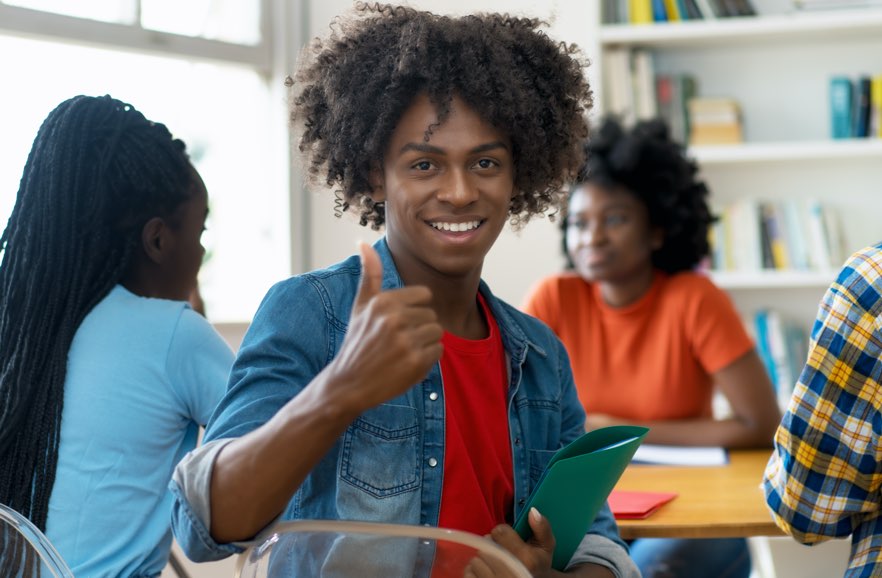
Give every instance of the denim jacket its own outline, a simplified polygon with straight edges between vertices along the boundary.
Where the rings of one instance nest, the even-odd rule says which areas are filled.
[[[331,267],[296,276],[275,285],[264,299],[244,339],[231,374],[228,390],[207,426],[203,444],[178,465],[171,487],[176,499],[173,515],[174,532],[185,553],[194,560],[216,559],[242,550],[240,545],[216,544],[207,532],[210,518],[208,492],[213,461],[225,439],[240,437],[263,424],[300,391],[332,360],[341,348],[361,274],[360,257],[354,256]],[[318,464],[291,499],[281,519],[342,519],[437,525],[439,520],[445,447],[444,392],[438,363],[422,381],[400,396],[367,411],[354,421]],[[567,354],[558,339],[544,324],[495,298],[482,281],[480,290],[498,323],[508,364],[509,384],[509,426],[514,470],[515,518],[554,452],[584,432],[584,412],[576,394]],[[618,576],[634,576],[625,544],[621,540],[610,510],[604,506],[570,563],[590,561],[609,567]],[[383,290],[403,287],[384,238],[375,244],[383,265]]]

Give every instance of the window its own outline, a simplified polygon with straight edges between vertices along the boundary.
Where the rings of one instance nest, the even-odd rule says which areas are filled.
[[[208,255],[199,278],[209,317],[215,322],[249,321],[269,285],[290,273],[290,242],[286,118],[281,79],[271,73],[269,33],[261,28],[263,2],[238,0],[103,0],[91,2],[70,2],[66,0],[0,0],[0,54],[20,56],[0,59],[0,73],[5,89],[0,95],[0,209],[0,221],[4,226],[12,209],[25,159],[42,120],[58,103],[76,94],[109,95],[131,103],[149,118],[165,123],[184,142],[209,191],[211,214],[203,241]]]

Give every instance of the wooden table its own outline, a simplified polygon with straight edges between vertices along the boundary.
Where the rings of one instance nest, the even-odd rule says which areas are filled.
[[[763,471],[770,455],[770,450],[729,451],[730,463],[724,466],[687,466],[630,465],[616,486],[616,490],[675,492],[680,495],[643,520],[619,520],[618,524],[622,538],[663,537],[702,538],[768,536],[782,535],[782,531],[775,525],[765,503],[761,484]]]

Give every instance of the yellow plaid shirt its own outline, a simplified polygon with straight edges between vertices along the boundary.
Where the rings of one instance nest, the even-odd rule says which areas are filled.
[[[882,576],[882,524],[880,494],[882,479],[882,411],[882,248],[880,244],[862,250],[852,256],[824,296],[813,328],[808,357],[787,410],[775,436],[775,450],[766,468],[764,482],[766,500],[778,525],[800,542],[809,543],[852,535],[851,555],[846,578]]]

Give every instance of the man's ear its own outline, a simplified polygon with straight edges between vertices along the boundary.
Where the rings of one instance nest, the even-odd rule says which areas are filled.
[[[168,235],[169,231],[167,225],[161,217],[153,217],[142,227],[141,240],[142,248],[148,259],[157,264],[163,264],[169,244],[171,241]]]
[[[375,167],[370,171],[369,178],[369,182],[371,189],[369,196],[375,203],[379,203],[385,201],[386,197],[386,191],[385,193],[383,171],[381,167]]]

